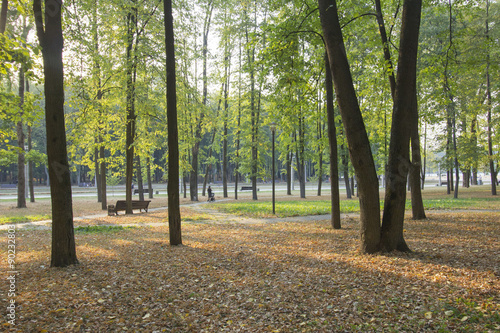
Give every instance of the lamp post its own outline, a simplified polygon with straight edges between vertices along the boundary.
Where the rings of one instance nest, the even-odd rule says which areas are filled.
[[[270,123],[270,127],[272,134],[272,209],[274,215],[275,213],[275,136],[276,126],[275,122]]]

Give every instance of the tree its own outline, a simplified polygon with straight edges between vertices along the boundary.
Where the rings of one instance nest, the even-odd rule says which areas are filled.
[[[6,26],[7,17],[8,5],[8,0],[2,0],[2,3],[0,13],[0,34],[2,34],[5,32]]]
[[[361,251],[371,253],[378,251],[380,239],[380,209],[378,183],[375,167],[370,145],[354,88],[346,53],[341,29],[338,16],[336,2],[332,0],[318,0],[321,24],[335,89],[349,147],[349,153],[355,170],[358,183],[360,202],[361,237]]]
[[[410,251],[403,238],[403,227],[406,196],[406,183],[409,166],[409,143],[412,125],[416,117],[414,113],[416,109],[416,69],[419,31],[421,11],[421,0],[405,0],[403,9],[398,64],[392,121],[389,155],[386,177],[386,188],[383,219],[381,233],[381,249],[388,251],[397,249],[401,251]]]
[[[63,66],[62,58],[63,40],[61,20],[61,3],[45,0],[45,12],[42,11],[41,0],[33,0],[33,7],[37,34],[42,51],[44,70],[45,113],[47,133],[47,153],[49,172],[51,183],[52,227],[52,238],[51,267],[63,267],[78,263],[76,253],[73,222],[72,199],[70,173],[67,155],[64,113],[64,99]]]
[[[336,127],[334,110],[333,99],[333,86],[329,61],[328,56],[325,52],[325,81],[327,116],[328,114],[328,132],[330,151],[330,173],[331,195],[331,224],[334,229],[341,229],[340,210],[339,186],[338,175],[337,141],[336,131]]]
[[[486,71],[487,101],[487,129],[488,151],[489,165],[491,184],[491,195],[497,195],[496,185],[497,177],[497,170],[495,170],[494,162],[493,157],[493,142],[492,137],[493,133],[492,124],[492,95],[491,91],[490,68],[490,43],[491,43],[490,39],[489,14],[490,4],[489,0],[486,0],[486,10],[485,31],[487,47]]]
[[[168,163],[168,211],[170,242],[171,245],[182,245],[181,224],[181,220],[179,202],[179,159],[178,140],[177,117],[176,84],[174,37],[173,26],[172,7],[171,0],[164,0],[164,15],[165,37],[166,59],[167,109],[168,133],[168,146],[169,150]]]

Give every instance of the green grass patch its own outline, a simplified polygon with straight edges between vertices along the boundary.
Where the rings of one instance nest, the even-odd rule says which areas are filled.
[[[442,209],[499,209],[500,205],[500,200],[497,198],[460,198],[455,199],[451,198],[427,199],[423,200],[425,209],[431,210]],[[407,200],[406,208],[411,210],[411,204],[409,200]]]
[[[129,226],[125,227],[121,226],[86,226],[84,227],[77,227],[75,228],[75,232],[80,233],[104,233],[121,231],[130,229],[134,229],[136,227]]]
[[[450,198],[444,198],[442,199],[427,199],[423,201],[426,210],[488,209],[498,209],[500,200],[493,198],[460,198],[456,199]],[[286,217],[331,214],[331,202],[329,201],[280,201],[276,202],[276,217]],[[272,202],[268,201],[263,201],[255,202],[224,203],[212,204],[211,207],[229,214],[261,218],[268,217],[273,217],[272,212]],[[358,200],[340,200],[340,209],[341,213],[356,213],[360,211]],[[406,209],[411,211],[411,200],[406,200]],[[384,202],[381,200],[379,209],[383,209]]]
[[[51,216],[49,215],[31,215],[27,216],[14,216],[0,217],[0,225],[5,224],[18,223],[22,223],[29,222],[46,220],[51,218]]]
[[[276,217],[287,217],[300,216],[315,215],[330,214],[331,210],[331,205],[330,201],[288,201],[284,202],[276,202]],[[247,202],[235,203],[213,204],[212,207],[223,212],[236,215],[259,217],[268,217],[272,216],[272,202],[267,201],[263,202]],[[341,213],[355,212],[359,212],[359,203],[356,199],[351,201],[341,201]]]

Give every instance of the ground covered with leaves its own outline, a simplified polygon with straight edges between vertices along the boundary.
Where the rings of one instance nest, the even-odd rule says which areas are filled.
[[[3,329],[21,332],[116,332],[123,331],[146,332],[384,332],[495,332],[500,330],[500,212],[479,212],[431,213],[426,221],[406,221],[406,239],[413,252],[409,254],[363,255],[358,252],[359,220],[355,217],[344,218],[342,230],[333,230],[327,221],[309,221],[305,216],[301,222],[262,220],[235,221],[220,214],[215,216],[184,210],[184,215],[193,217],[182,225],[184,246],[169,247],[166,211],[115,217],[102,217],[77,222],[76,237],[79,265],[63,269],[49,268],[51,238],[48,230],[16,229],[17,306],[15,327],[8,324],[6,306],[1,309]],[[7,243],[6,233],[2,232],[0,269],[6,272]],[[6,290],[2,285],[0,292],[1,301],[9,301]]]

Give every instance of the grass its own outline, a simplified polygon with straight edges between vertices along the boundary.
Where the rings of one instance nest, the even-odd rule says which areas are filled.
[[[51,218],[51,216],[49,215],[30,215],[24,216],[21,215],[17,216],[4,216],[0,217],[0,225],[6,224],[17,223],[21,223],[37,221],[46,220]]]
[[[424,199],[424,206],[426,210],[455,210],[466,209],[470,210],[477,209],[499,209],[500,205],[500,198],[460,198],[456,199],[450,198],[436,198],[432,199]],[[315,215],[330,214],[331,210],[330,201],[302,201],[295,200],[291,201],[280,201],[276,202],[276,217],[285,217]],[[272,209],[272,203],[268,201],[261,201],[257,202],[251,201],[241,201],[243,202],[220,203],[211,205],[211,207],[227,213],[243,216],[260,217],[274,217],[271,213]],[[340,209],[341,213],[354,213],[359,212],[359,200],[340,200]],[[406,209],[411,210],[411,200],[406,200]],[[383,209],[384,202],[381,200],[380,208]]]
[[[121,226],[100,226],[96,225],[94,226],[90,226],[76,227],[75,230],[76,233],[103,233],[121,231],[136,228],[129,226],[125,227]]]

